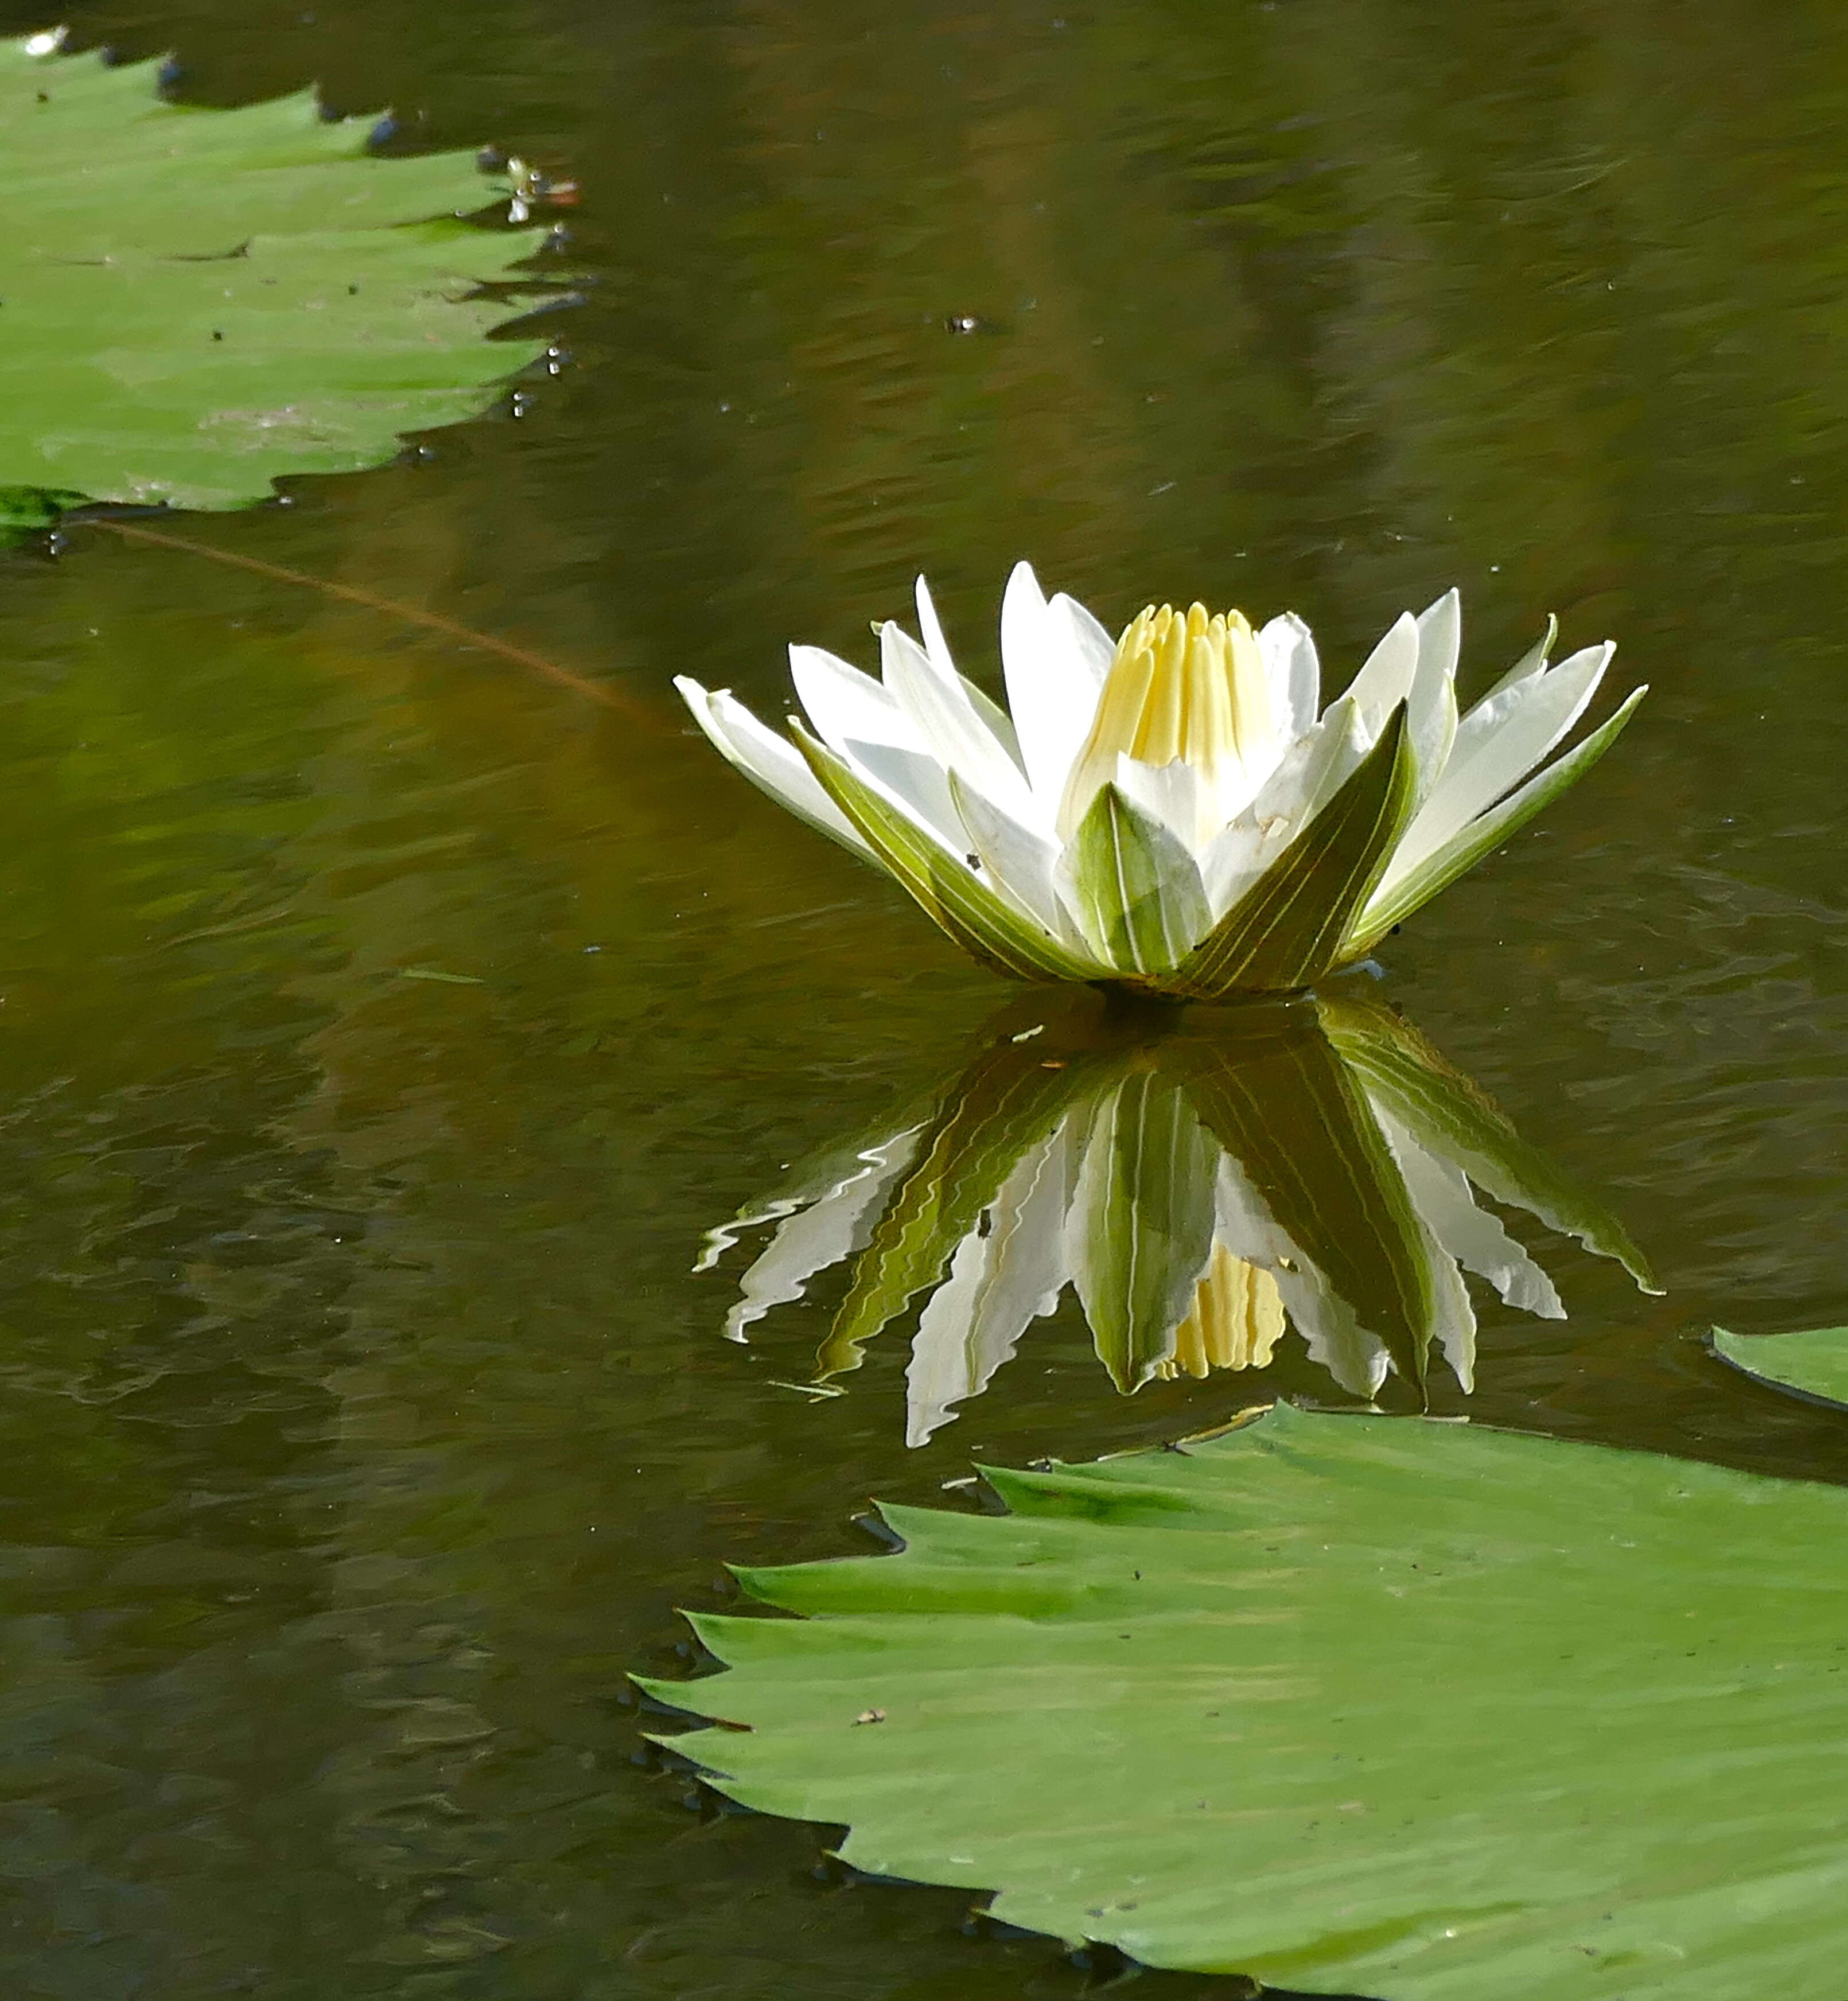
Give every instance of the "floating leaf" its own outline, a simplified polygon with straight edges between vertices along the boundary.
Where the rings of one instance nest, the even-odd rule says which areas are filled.
[[[843,1858],[873,1873],[993,1892],[995,1917],[1070,1941],[1105,1940],[1152,1966],[1248,1975],[1293,1990],[1406,2001],[1739,2001],[1836,1994],[1848,1944],[1848,1855],[1839,1835],[1848,1763],[1847,1491],[1658,1457],[1412,1418],[1306,1415],[1279,1406],[1256,1423],[1181,1449],[992,1478],[1005,1518],[886,1508],[900,1554],[740,1573],[751,1593],[805,1619],[698,1618],[699,1636],[730,1671],[699,1683],[646,1685],[659,1697],[735,1727],[672,1739],[729,1795],[764,1811],[849,1827]]]
[[[64,57],[40,36],[0,47],[0,527],[35,527],[81,499],[227,509],[263,499],[281,475],[358,470],[392,457],[402,435],[479,414],[502,380],[542,352],[542,343],[487,343],[481,336],[520,309],[478,294],[483,284],[507,282],[543,232],[489,231],[458,220],[492,197],[471,155],[453,153],[393,160],[366,157],[370,120],[324,121],[311,92],[228,111],[176,106],[158,96],[158,62],[112,68],[99,55]]]
[[[1714,1330],[1712,1344],[1715,1354],[1750,1376],[1820,1401],[1848,1407],[1848,1328],[1831,1328],[1754,1337],[1740,1337],[1721,1328]]]

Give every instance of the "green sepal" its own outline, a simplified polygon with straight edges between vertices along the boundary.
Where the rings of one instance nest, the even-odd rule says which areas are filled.
[[[1161,974],[1175,968],[1210,926],[1210,913],[1197,865],[1171,830],[1126,796],[1113,783],[1101,786],[1077,830],[1070,850],[1074,886],[1083,926],[1092,946],[1118,971]]]
[[[1364,907],[1342,949],[1343,961],[1365,955],[1381,938],[1490,854],[1582,777],[1616,740],[1648,689],[1636,689],[1610,719],[1570,751],[1453,837],[1376,903]]]
[[[1415,760],[1408,733],[1406,705],[1401,701],[1388,718],[1377,743],[1318,813],[1170,976],[1154,983],[1182,995],[1212,999],[1237,990],[1285,991],[1303,987],[1356,954],[1343,948],[1343,935],[1377,883],[1413,810],[1416,787]]]
[[[982,963],[1007,976],[1032,981],[1081,982],[1096,980],[1103,969],[1081,960],[1008,905],[964,864],[946,854],[939,844],[860,778],[847,764],[792,719],[793,739],[818,780],[893,878],[948,936]]]

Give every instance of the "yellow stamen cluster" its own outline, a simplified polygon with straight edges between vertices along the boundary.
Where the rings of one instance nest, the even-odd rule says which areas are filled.
[[[1258,758],[1271,743],[1273,726],[1266,677],[1256,639],[1241,612],[1211,615],[1196,602],[1184,616],[1168,606],[1146,608],[1124,631],[1106,676],[1089,734],[1071,770],[1060,816],[1069,834],[1103,785],[1114,779],[1119,754],[1157,767],[1183,760],[1216,795],[1238,783],[1248,761]]]
[[[1198,1380],[1214,1369],[1241,1369],[1267,1366],[1285,1328],[1285,1312],[1275,1279],[1270,1272],[1233,1255],[1223,1244],[1216,1244],[1206,1271],[1197,1285],[1193,1309],[1177,1330],[1174,1355],[1157,1373],[1171,1379],[1183,1373]]]

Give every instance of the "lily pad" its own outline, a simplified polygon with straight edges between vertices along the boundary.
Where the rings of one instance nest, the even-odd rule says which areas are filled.
[[[0,44],[0,530],[37,527],[82,499],[228,510],[265,499],[281,475],[358,470],[392,457],[402,434],[456,422],[486,408],[503,380],[544,352],[542,342],[487,343],[482,336],[520,310],[480,289],[510,280],[544,232],[485,229],[461,220],[495,194],[470,154],[369,158],[370,120],[325,122],[311,92],[229,111],[180,107],[161,98],[158,62],[112,68],[99,56],[58,55],[55,35]]]
[[[740,1573],[753,1595],[802,1618],[699,1617],[697,1630],[728,1672],[649,1693],[728,1726],[670,1739],[732,1797],[766,1811],[850,1827],[840,1855],[876,1874],[992,1892],[996,1918],[1071,1941],[1106,1940],[1147,1965],[1248,1975],[1295,1990],[1422,2001],[1717,2001],[1834,1995],[1848,1951],[1848,1491],[1416,1418],[1304,1414],[1282,1406],[1224,1435],[1088,1465],[990,1474],[1005,1517],[888,1507],[900,1554]]]
[[[1745,1338],[1716,1328],[1711,1338],[1715,1354],[1745,1373],[1815,1400],[1848,1407],[1848,1328],[1832,1328]]]

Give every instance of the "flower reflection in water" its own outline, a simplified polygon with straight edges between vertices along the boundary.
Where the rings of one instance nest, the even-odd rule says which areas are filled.
[[[1349,1394],[1371,1399],[1394,1372],[1422,1394],[1436,1355],[1466,1391],[1473,1387],[1476,1318],[1464,1272],[1484,1279],[1508,1305],[1546,1318],[1564,1317],[1554,1283],[1475,1192],[1571,1234],[1654,1290],[1647,1267],[1617,1221],[1519,1136],[1502,1114],[1396,1014],[1371,999],[1348,997],[1256,1005],[1205,1021],[1130,1014],[1078,1001],[1014,1032],[1000,1032],[924,1112],[866,1143],[802,1164],[784,1192],[711,1234],[700,1269],[711,1268],[746,1230],[772,1227],[726,1320],[733,1339],[829,1268],[851,1260],[850,1284],[816,1361],[818,1385],[859,1366],[864,1345],[921,1301],[907,1373],[908,1442],[918,1446],[989,1383],[1035,1320],[1052,1314],[1069,1285],[1086,1316],[1099,1359],[1124,1394],[1154,1379],[1265,1366],[1292,1326],[1311,1356]]]

